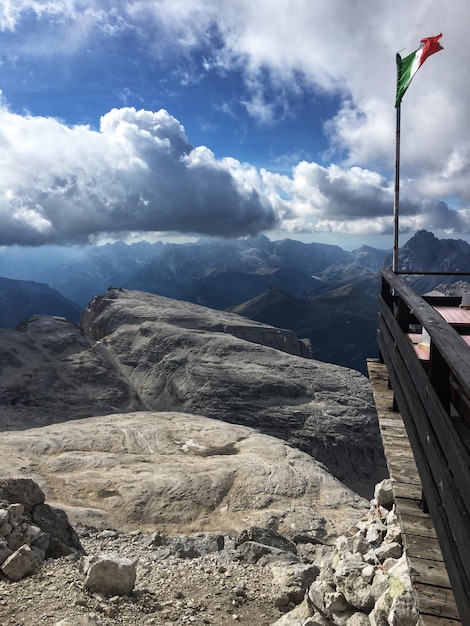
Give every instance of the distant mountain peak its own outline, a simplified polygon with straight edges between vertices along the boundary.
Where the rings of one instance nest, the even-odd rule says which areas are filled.
[[[446,239],[438,239],[431,231],[421,230],[406,242],[399,252],[399,261],[400,269],[410,271],[436,272],[449,271],[470,271],[470,247],[468,243],[462,240]]]
[[[433,240],[437,240],[437,237],[430,231],[425,230],[427,229],[422,229],[418,231],[417,231],[410,240],[410,241],[414,239],[416,240],[425,239]]]

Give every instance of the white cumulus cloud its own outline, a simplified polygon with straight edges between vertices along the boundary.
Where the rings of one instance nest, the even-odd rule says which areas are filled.
[[[103,116],[99,132],[84,126],[68,127],[58,120],[12,114],[4,106],[0,111],[0,126],[2,133],[0,148],[0,166],[3,174],[0,183],[0,214],[2,221],[0,244],[14,243],[36,245],[49,242],[59,243],[88,241],[101,234],[134,231],[177,231],[182,233],[237,236],[257,233],[275,226],[277,218],[269,200],[260,194],[239,171],[235,177],[226,163],[217,160],[207,147],[194,148],[189,144],[182,125],[165,110],[154,112],[130,108],[114,109]]]

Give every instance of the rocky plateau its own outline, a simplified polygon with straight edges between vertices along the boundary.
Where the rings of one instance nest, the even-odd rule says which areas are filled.
[[[7,479],[35,481],[52,510],[65,511],[73,528],[77,528],[85,551],[103,551],[107,547],[130,558],[138,537],[145,543],[137,549],[155,587],[157,574],[190,581],[193,599],[199,582],[211,575],[218,581],[227,569],[238,571],[240,561],[245,562],[237,577],[250,581],[250,590],[221,592],[229,606],[221,618],[212,604],[208,614],[196,610],[183,615],[177,610],[188,591],[178,585],[181,602],[162,614],[162,602],[152,613],[144,601],[141,608],[153,615],[141,623],[172,624],[203,623],[222,624],[243,619],[239,605],[246,602],[245,623],[269,624],[300,602],[313,578],[308,578],[294,601],[279,591],[273,600],[267,569],[249,573],[261,557],[229,550],[209,563],[189,566],[178,576],[170,547],[157,558],[171,559],[160,567],[146,548],[160,545],[155,537],[206,537],[224,537],[225,547],[252,528],[272,532],[294,546],[329,546],[366,512],[376,484],[387,474],[369,381],[360,372],[312,360],[308,344],[290,332],[229,313],[146,293],[113,288],[92,300],[76,325],[56,316],[38,316],[0,334],[0,475]],[[55,583],[64,571],[74,587],[74,555],[56,566],[47,561],[25,581],[0,583],[0,613],[7,606],[8,624],[53,623],[52,616],[65,616],[59,605],[49,614],[45,605],[42,621],[31,621],[21,590],[28,587],[31,599],[42,589],[48,570]],[[34,521],[23,520],[19,506],[2,499],[6,550],[12,552],[7,539],[14,528],[23,530],[18,537],[42,536]],[[82,623],[134,623],[118,619],[117,603],[95,619],[74,608]],[[295,550],[294,562],[306,567],[313,560]],[[101,603],[100,598],[82,603],[90,616]],[[144,592],[141,588],[131,601],[138,604]],[[265,555],[277,550],[273,545],[259,554]],[[200,577],[193,571],[201,566]]]
[[[3,430],[21,430],[88,417],[138,411],[145,422],[145,411],[168,411],[200,416],[249,427],[282,440],[307,453],[325,466],[332,475],[364,497],[370,497],[375,484],[387,474],[369,380],[356,371],[309,359],[307,346],[291,332],[272,327],[232,314],[141,292],[113,289],[93,300],[81,316],[79,327],[61,318],[38,317],[22,324],[15,330],[0,330],[0,362],[2,381],[0,389],[0,425]]]

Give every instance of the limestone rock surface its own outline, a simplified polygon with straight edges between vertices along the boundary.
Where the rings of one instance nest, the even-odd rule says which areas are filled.
[[[200,532],[238,532],[251,526],[276,527],[285,535],[302,534],[320,538],[338,534],[354,521],[367,503],[333,477],[310,456],[273,437],[261,434],[248,427],[229,424],[213,419],[179,413],[138,412],[130,414],[117,414],[67,422],[19,432],[4,432],[0,441],[0,475],[7,471],[32,478],[41,486],[49,502],[65,510],[71,521],[111,528],[160,530],[171,533]]]
[[[2,564],[0,569],[10,580],[17,581],[21,580],[25,576],[31,573],[36,568],[38,564],[33,551],[29,545],[21,545],[18,549],[9,556]]]
[[[387,474],[369,381],[356,371],[290,354],[294,349],[278,350],[291,342],[291,333],[260,324],[235,315],[141,292],[112,290],[103,296],[94,299],[81,317],[80,324],[88,337],[97,341],[101,348],[131,383],[137,394],[146,407],[153,410],[182,411],[249,426],[287,441],[310,454],[323,463],[333,475],[362,495],[372,497],[374,485]]]
[[[85,576],[84,585],[92,592],[101,594],[107,597],[116,596],[128,595],[133,591],[136,579],[136,563],[129,559],[114,555],[101,554],[97,556],[83,556],[80,563],[80,570]]]
[[[304,357],[305,346],[294,334],[228,313],[141,292],[110,289],[105,295],[95,298],[82,314],[79,327],[57,317],[37,317],[19,326],[17,330],[0,331],[0,430],[21,430],[64,421],[109,414],[151,411],[169,411],[202,416],[250,427],[288,442],[323,463],[334,476],[363,496],[370,498],[375,484],[387,474],[369,381],[358,372]]]
[[[296,543],[295,549],[301,563],[288,563],[278,558],[262,564],[245,562],[239,550],[240,546],[255,538],[264,546],[292,547],[288,539],[267,528],[248,528],[237,537],[218,534],[201,534],[170,537],[161,532],[148,533],[137,530],[127,533],[108,528],[102,529],[76,524],[77,531],[87,555],[115,554],[136,564],[135,588],[130,596],[107,596],[86,587],[76,559],[47,559],[36,573],[21,580],[20,585],[0,576],[0,614],[4,624],[54,624],[58,626],[113,626],[117,624],[209,624],[225,626],[229,623],[241,623],[259,626],[363,626],[379,625],[415,626],[418,620],[405,553],[398,559],[387,559],[383,564],[369,558],[364,542],[374,551],[378,543],[387,543],[387,536],[397,537],[398,521],[393,508],[389,511],[372,500],[368,511],[333,543]],[[335,581],[335,574],[338,569],[356,574],[369,588],[375,605],[372,611],[359,611],[349,604]],[[363,558],[362,569],[354,566]],[[21,508],[12,507],[16,515]]]
[[[61,421],[120,411],[137,410],[144,407],[128,381],[100,350],[94,349],[94,342],[89,340],[77,326],[60,317],[52,316],[36,316],[19,325],[16,330],[0,330],[0,430],[19,430]]]
[[[38,485],[30,479],[20,478],[0,479],[0,570],[9,580],[19,581],[35,570],[46,559],[57,558],[75,553],[82,553],[83,549],[76,533],[69,523],[65,513],[46,504],[44,494]],[[3,468],[2,474],[8,471]]]

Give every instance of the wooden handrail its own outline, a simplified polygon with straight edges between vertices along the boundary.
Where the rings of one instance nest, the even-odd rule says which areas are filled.
[[[379,298],[379,314],[378,341],[381,359],[386,365],[397,406],[404,420],[422,483],[425,500],[431,514],[463,624],[470,624],[470,457],[468,446],[470,430],[465,413],[470,406],[470,349],[460,336],[426,300],[417,294],[393,272],[383,271],[382,276],[382,292]],[[425,369],[419,360],[407,335],[416,324],[425,327],[431,338],[430,355]]]

